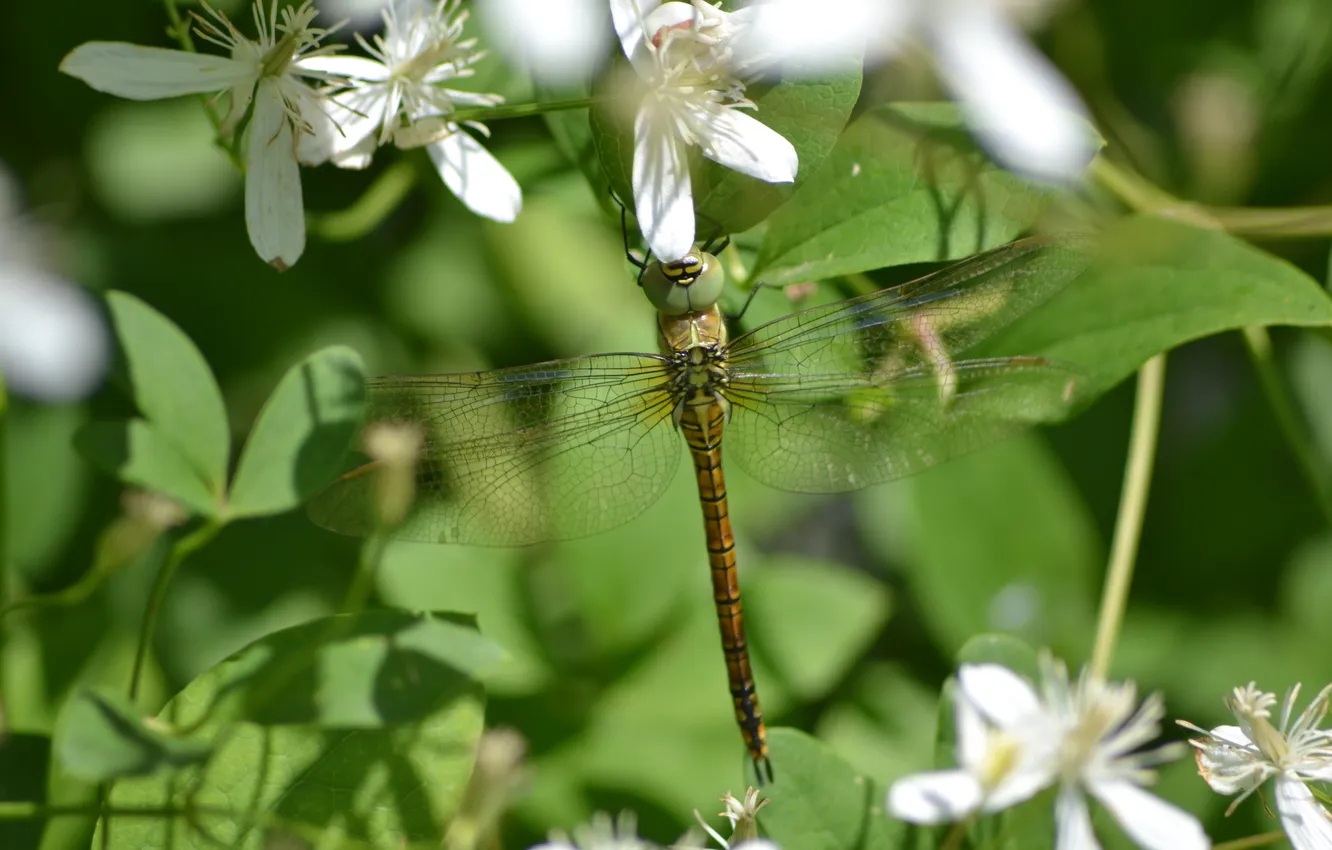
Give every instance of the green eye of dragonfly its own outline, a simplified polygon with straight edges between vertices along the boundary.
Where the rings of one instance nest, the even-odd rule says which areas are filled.
[[[725,275],[716,257],[698,250],[692,250],[680,260],[650,265],[644,275],[642,283],[646,295],[657,310],[669,315],[678,315],[706,310],[715,304],[720,297],[724,286]]]

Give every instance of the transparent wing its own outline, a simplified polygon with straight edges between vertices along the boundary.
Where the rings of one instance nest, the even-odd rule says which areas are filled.
[[[630,520],[656,500],[668,485],[684,448],[671,423],[670,365],[654,355],[617,354],[593,356],[500,370],[432,376],[379,378],[370,380],[367,420],[418,423],[427,439],[416,477],[417,495],[413,515],[394,533],[396,538],[420,541],[490,545],[519,545],[591,535]],[[373,468],[367,466],[350,472],[313,500],[308,511],[315,522],[337,532],[364,535],[372,529]]]
[[[1033,424],[1061,420],[1076,400],[1078,371],[1040,358],[1001,358],[953,362],[945,379],[933,368],[917,367],[895,373],[886,381],[871,375],[776,377],[755,385],[743,381],[727,391],[733,407],[723,452],[755,478],[777,488],[801,492],[843,492],[909,475],[1003,438]]]
[[[966,352],[1053,295],[1088,266],[1091,244],[1080,237],[1027,239],[978,256],[902,286],[798,313],[768,324],[736,339],[729,351],[731,421],[727,430],[727,454],[755,477],[777,488],[806,492],[838,492],[904,476],[992,442],[1034,423],[1061,419],[1076,400],[1077,371],[1039,358],[960,360]]]

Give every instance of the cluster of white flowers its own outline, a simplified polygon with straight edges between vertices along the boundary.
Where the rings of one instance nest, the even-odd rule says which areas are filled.
[[[282,270],[296,263],[305,247],[305,230],[299,164],[316,165],[329,160],[343,167],[365,167],[375,146],[390,140],[403,147],[425,146],[446,184],[473,210],[493,218],[511,222],[522,204],[518,185],[502,166],[450,117],[456,106],[489,106],[500,102],[497,96],[466,93],[444,87],[444,82],[469,75],[477,57],[473,41],[461,39],[465,13],[457,12],[458,0],[413,0],[384,6],[384,34],[364,47],[372,58],[333,55],[339,46],[322,44],[333,30],[312,26],[317,13],[309,0],[295,9],[255,0],[254,17],[258,39],[250,40],[223,14],[205,6],[211,18],[197,17],[196,34],[228,52],[228,57],[113,42],[89,42],[74,49],[61,63],[60,69],[99,90],[129,99],[148,100],[192,94],[220,93],[229,97],[229,111],[218,130],[225,141],[236,142],[245,134],[246,220],[251,243],[261,258]]]
[[[636,820],[632,812],[625,811],[615,820],[600,812],[586,825],[575,831],[573,838],[558,832],[547,842],[532,848],[532,850],[660,850],[657,846],[636,835]],[[757,789],[750,788],[742,801],[727,793],[721,798],[726,809],[719,815],[731,823],[732,833],[729,840],[704,823],[696,810],[695,814],[706,833],[724,850],[781,850],[772,842],[758,837],[756,817],[758,810],[770,801],[759,798]],[[703,850],[702,845],[696,845],[693,837],[687,836],[678,843],[671,845],[672,850]]]
[[[1058,785],[1055,807],[1056,845],[1065,850],[1093,850],[1099,846],[1093,833],[1086,793],[1101,802],[1136,843],[1152,850],[1205,850],[1211,845],[1197,818],[1142,789],[1153,780],[1153,766],[1178,756],[1178,745],[1143,751],[1139,750],[1158,736],[1165,706],[1156,694],[1139,705],[1133,684],[1112,684],[1085,673],[1073,684],[1064,666],[1047,657],[1043,658],[1040,694],[1020,676],[996,664],[965,665],[959,670],[955,704],[958,768],[905,777],[890,786],[887,808],[898,818],[922,825],[961,820],[979,812],[994,812],[1025,801],[1043,789]]]
[[[480,6],[498,42],[546,82],[561,83],[590,72],[604,57],[601,34],[608,1],[614,30],[645,87],[634,122],[633,192],[639,227],[659,260],[679,259],[693,245],[694,217],[688,150],[692,146],[717,163],[770,183],[794,181],[798,155],[789,141],[749,114],[744,79],[762,67],[793,67],[817,74],[829,62],[914,35],[932,46],[945,80],[963,106],[980,138],[1003,164],[1044,180],[1072,180],[1091,157],[1092,144],[1077,95],[987,0],[829,0],[816,9],[803,0],[763,0],[732,14],[704,0],[564,0],[519,6],[512,0],[488,0]],[[246,167],[246,222],[251,241],[259,256],[279,269],[291,267],[304,251],[305,229],[299,166],[330,162],[341,167],[362,168],[379,144],[426,148],[445,184],[474,212],[499,221],[513,221],[522,206],[520,186],[469,130],[486,137],[485,126],[451,118],[458,108],[495,106],[500,97],[450,88],[483,55],[461,34],[466,16],[455,0],[384,0],[384,31],[370,43],[356,35],[368,56],[334,55],[341,46],[323,43],[336,28],[313,27],[316,11],[309,0],[296,8],[255,0],[256,41],[247,37],[220,11],[196,17],[197,35],[228,52],[221,56],[111,42],[86,42],[63,59],[61,70],[113,95],[142,100],[210,93],[228,96],[228,112],[219,129],[223,140],[242,148]]]
[[[1254,683],[1235,689],[1227,702],[1239,725],[1222,725],[1208,731],[1182,720],[1179,724],[1205,736],[1190,742],[1195,747],[1199,773],[1216,792],[1226,795],[1238,794],[1227,815],[1268,780],[1274,777],[1276,805],[1285,831],[1294,850],[1329,850],[1332,846],[1332,815],[1316,798],[1306,783],[1332,781],[1332,731],[1319,728],[1328,710],[1332,685],[1326,686],[1297,717],[1293,711],[1300,689],[1297,684],[1286,694],[1277,726],[1272,724],[1271,709],[1277,702],[1276,694],[1259,691]]]

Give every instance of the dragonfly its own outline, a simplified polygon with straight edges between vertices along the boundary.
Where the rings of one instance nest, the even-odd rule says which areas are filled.
[[[1039,423],[1062,420],[1077,403],[1080,372],[1068,365],[1033,356],[970,357],[963,355],[1051,297],[1087,267],[1086,241],[1070,235],[1019,240],[900,286],[796,312],[731,338],[718,303],[725,277],[715,255],[696,249],[679,261],[648,263],[639,283],[657,311],[660,353],[597,354],[518,367],[450,374],[371,378],[366,421],[404,423],[419,428],[425,440],[415,475],[416,501],[410,516],[390,532],[397,539],[443,543],[520,546],[597,534],[640,515],[665,491],[684,453],[690,455],[701,504],[714,601],[735,718],[760,783],[773,777],[763,719],[750,662],[721,452],[762,483],[807,494],[844,492],[910,475]],[[314,522],[334,531],[364,536],[375,531],[373,460],[349,472],[310,503]]]

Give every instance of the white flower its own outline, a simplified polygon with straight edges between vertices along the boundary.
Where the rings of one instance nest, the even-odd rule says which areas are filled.
[[[1157,736],[1164,707],[1158,695],[1138,706],[1133,684],[1111,685],[1086,673],[1071,687],[1065,667],[1045,657],[1042,664],[1042,688],[1039,697],[1027,683],[998,665],[964,666],[959,673],[957,709],[959,769],[905,777],[889,789],[888,806],[898,817],[921,824],[961,819],[977,811],[994,811],[1027,799],[1042,788],[1059,784],[1056,806],[1056,846],[1062,850],[1090,850],[1097,847],[1084,791],[1103,803],[1134,842],[1150,850],[1202,850],[1210,845],[1196,818],[1142,790],[1154,777],[1151,766],[1172,757],[1175,747],[1135,752]]]
[[[501,52],[523,63],[540,82],[557,86],[580,82],[592,74],[605,58],[609,29],[605,24],[606,6],[604,0],[543,0],[539,4],[527,0],[476,0],[478,19]]]
[[[1227,702],[1239,725],[1223,725],[1207,731],[1183,720],[1179,724],[1203,734],[1207,737],[1193,740],[1200,774],[1215,791],[1224,795],[1239,794],[1226,815],[1270,778],[1275,777],[1276,803],[1285,830],[1295,850],[1325,850],[1332,847],[1332,818],[1327,810],[1314,798],[1306,783],[1311,781],[1332,782],[1332,732],[1317,728],[1327,713],[1332,685],[1325,687],[1300,715],[1291,718],[1299,691],[1298,684],[1286,694],[1278,727],[1272,725],[1270,708],[1278,702],[1274,693],[1260,692],[1253,683],[1235,690]]]
[[[151,100],[198,93],[229,92],[230,110],[220,129],[226,137],[235,133],[248,112],[248,144],[244,153],[246,168],[246,223],[251,242],[259,256],[280,270],[293,266],[305,248],[305,225],[297,155],[308,162],[310,145],[318,142],[310,119],[322,109],[321,99],[302,78],[310,77],[328,82],[332,79],[306,63],[337,48],[318,46],[331,30],[310,26],[317,13],[308,0],[297,9],[283,8],[279,18],[276,0],[266,12],[263,0],[256,0],[253,10],[259,41],[248,40],[223,14],[205,6],[213,20],[196,16],[198,36],[229,51],[227,57],[114,42],[87,42],[64,57],[60,70],[84,81],[97,90],[134,100]]]
[[[863,49],[870,61],[889,55],[912,37],[924,41],[935,57],[941,78],[962,109],[979,141],[1001,165],[1040,182],[1066,183],[1077,179],[1096,152],[1087,111],[1073,88],[1006,18],[1001,0],[822,0],[817,15],[811,13],[807,0],[762,0],[753,7],[752,37],[746,39],[741,52],[765,54],[807,73],[829,70]]]
[[[694,244],[694,213],[687,147],[695,144],[708,159],[760,180],[777,183],[794,181],[798,165],[796,150],[784,137],[739,109],[755,107],[746,97],[731,43],[742,34],[748,18],[744,11],[728,14],[700,0],[691,3],[654,0],[611,0],[612,18],[625,53],[648,88],[635,117],[632,181],[637,221],[654,255],[661,261],[674,261],[685,255]]]
[[[444,82],[473,75],[470,66],[484,55],[474,50],[476,40],[460,38],[468,13],[456,11],[460,0],[438,0],[432,3],[408,0],[383,8],[384,30],[370,45],[357,33],[361,45],[373,58],[331,55],[310,60],[313,67],[349,80],[345,88],[330,95],[335,105],[327,119],[337,125],[331,132],[317,134],[332,143],[325,155],[340,167],[365,168],[375,148],[391,139],[403,148],[425,146],[436,169],[450,190],[474,212],[498,221],[513,222],[521,208],[521,191],[515,180],[485,148],[449,117],[458,106],[489,107],[502,102],[498,95],[471,93],[443,87]],[[478,133],[488,134],[484,125],[468,122]]]
[[[6,387],[13,393],[52,403],[80,399],[95,390],[107,366],[109,343],[104,321],[88,293],[49,270],[33,248],[42,237],[18,215],[17,190],[0,164],[0,408]]]
[[[757,828],[757,812],[765,805],[769,803],[769,799],[759,799],[757,789],[749,787],[742,802],[728,792],[721,798],[726,809],[719,815],[731,822],[732,830],[730,841],[722,837],[719,833],[704,822],[699,812],[695,810],[696,819],[705,832],[717,842],[720,847],[729,850],[780,850],[772,842],[759,838]]]
[[[530,850],[654,850],[654,845],[636,836],[636,819],[632,812],[625,811],[613,821],[606,813],[597,813],[588,825],[575,830],[573,838],[557,832],[552,835],[551,840],[535,847]]]

